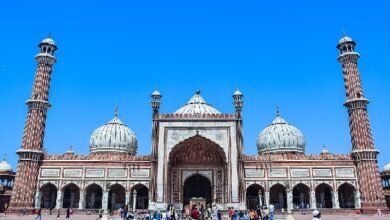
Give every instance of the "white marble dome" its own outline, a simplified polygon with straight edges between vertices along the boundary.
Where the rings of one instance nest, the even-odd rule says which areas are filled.
[[[390,172],[390,162],[388,163],[383,167],[383,171],[386,172]]]
[[[116,113],[114,118],[106,124],[100,127],[93,132],[90,138],[90,153],[101,152],[118,152],[127,153],[132,155],[136,155],[138,144],[137,139],[135,133],[131,129],[121,122]]]
[[[54,41],[51,37],[51,36],[46,37],[48,38],[43,39],[41,43],[44,44],[49,44],[55,46],[56,46],[55,42]]]
[[[11,165],[4,159],[1,163],[0,161],[0,172],[12,172],[13,169]]]
[[[305,149],[305,141],[304,136],[301,131],[297,128],[288,123],[282,118],[277,113],[277,116],[271,124],[262,131],[260,133],[257,140],[257,146],[259,154],[264,153],[280,153],[284,152],[299,153],[304,153]]]
[[[339,40],[339,44],[342,44],[348,42],[353,42],[352,38],[349,37],[345,35]]]
[[[220,112],[210,105],[206,103],[206,101],[200,96],[200,92],[198,89],[195,94],[188,102],[188,103],[183,106],[176,111],[175,114],[194,114],[192,115],[201,114],[221,114]]]

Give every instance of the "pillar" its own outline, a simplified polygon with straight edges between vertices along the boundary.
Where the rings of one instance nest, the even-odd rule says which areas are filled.
[[[56,207],[54,208],[58,209],[62,208],[63,196],[63,194],[61,190],[58,190],[57,192],[57,196]]]
[[[133,192],[133,211],[137,210],[136,209],[136,202],[137,192],[135,189]]]
[[[103,193],[102,202],[102,206],[103,210],[108,210],[108,196],[109,192],[108,191],[104,191]]]
[[[266,206],[269,207],[270,203],[270,192],[266,191],[268,192],[265,192],[265,201],[266,199],[265,203],[266,201]]]
[[[130,201],[130,192],[126,192],[125,204],[128,205],[129,205]]]
[[[332,193],[333,202],[332,200],[333,203],[333,208],[339,209],[340,208],[339,203],[338,195],[338,191],[335,191],[333,192]]]
[[[85,191],[80,191],[80,195],[78,208],[81,209],[85,209]]]
[[[291,209],[293,209],[293,194],[292,190],[288,190],[290,191],[287,191],[287,209],[288,213],[291,213]]]
[[[259,206],[262,207],[263,205],[262,196],[262,192],[260,189],[258,192],[259,202]]]
[[[317,207],[316,202],[315,191],[311,191],[310,194],[310,208],[312,209],[316,209]]]
[[[38,191],[40,190],[36,191],[35,198],[35,208],[38,209],[40,208],[41,204],[41,197],[42,195],[40,191]]]
[[[355,207],[356,209],[360,209],[361,207],[361,195],[359,191],[355,191],[354,194],[355,203]]]

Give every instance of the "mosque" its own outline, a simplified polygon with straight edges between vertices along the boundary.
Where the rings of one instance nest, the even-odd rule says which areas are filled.
[[[342,36],[337,45],[339,55],[337,59],[341,64],[346,90],[346,100],[344,104],[348,112],[352,148],[350,154],[337,154],[329,153],[326,148],[314,155],[305,154],[305,138],[302,132],[281,116],[278,108],[275,117],[260,133],[257,142],[258,155],[244,155],[242,120],[243,94],[237,90],[232,94],[234,113],[222,113],[205,101],[200,92],[196,91],[189,101],[172,113],[160,113],[160,106],[162,97],[158,90],[151,93],[152,138],[151,151],[150,155],[137,155],[138,143],[136,133],[120,119],[117,110],[109,121],[92,132],[89,141],[90,153],[86,155],[75,154],[71,148],[62,155],[51,155],[44,151],[43,144],[47,110],[51,107],[49,100],[49,92],[53,66],[57,60],[54,55],[58,47],[50,36],[39,44],[40,51],[35,57],[37,64],[31,97],[27,101],[28,111],[21,148],[17,152],[19,159],[15,180],[11,179],[13,190],[8,209],[13,210],[41,208],[71,208],[78,210],[116,209],[128,205],[134,209],[143,210],[165,209],[170,203],[179,209],[194,203],[218,206],[221,210],[232,206],[236,209],[249,209],[272,204],[278,209],[292,210],[301,207],[313,209],[318,208],[333,210],[352,210],[359,209],[368,212],[376,211],[378,207],[386,209],[384,186],[389,183],[379,171],[377,161],[378,150],[374,146],[367,110],[368,99],[364,95],[357,63],[359,55],[355,50],[356,43],[349,36]],[[11,169],[0,164],[0,178],[5,170],[8,176],[14,177]],[[390,174],[390,165],[386,165],[386,172]]]

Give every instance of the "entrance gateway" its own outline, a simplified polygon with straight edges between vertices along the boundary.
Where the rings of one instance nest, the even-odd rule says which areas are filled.
[[[224,151],[219,145],[208,139],[197,134],[181,142],[174,147],[170,153],[169,157],[170,161],[169,165],[171,178],[171,198],[174,205],[181,207],[199,203],[204,205],[204,207],[209,206],[213,203],[221,203],[224,197],[223,192],[223,174],[225,173],[226,159]]]

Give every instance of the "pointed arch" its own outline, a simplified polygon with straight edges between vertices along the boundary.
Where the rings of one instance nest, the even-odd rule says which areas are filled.
[[[181,142],[174,146],[169,155],[169,161],[170,165],[222,165],[226,165],[226,157],[223,149],[219,145],[212,141],[204,137],[199,135],[194,136],[189,138]]]
[[[50,209],[51,208],[55,208],[56,204],[57,194],[57,188],[54,184],[49,182],[50,183],[46,183],[40,187],[41,198],[41,202],[40,207],[42,208],[46,208]]]

